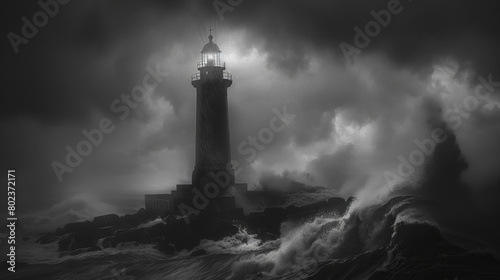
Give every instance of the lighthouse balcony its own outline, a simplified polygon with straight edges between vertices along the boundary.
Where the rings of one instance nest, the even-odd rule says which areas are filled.
[[[211,79],[218,79],[222,78],[223,80],[232,81],[232,74],[231,74],[227,72],[223,72],[222,75],[222,77],[221,78],[219,73],[219,75],[203,75],[204,77],[203,76],[204,81],[206,79],[210,80]],[[201,80],[202,79],[202,75],[200,73],[196,73],[191,76],[192,82]]]

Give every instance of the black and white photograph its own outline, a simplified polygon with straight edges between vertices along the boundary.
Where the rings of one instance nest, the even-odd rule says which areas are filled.
[[[500,280],[500,2],[463,0],[93,0],[5,0],[1,9],[1,51],[0,170],[4,188],[0,192],[0,279],[25,280],[280,280]]]

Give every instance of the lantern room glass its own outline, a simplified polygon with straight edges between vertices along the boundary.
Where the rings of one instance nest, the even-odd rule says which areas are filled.
[[[202,65],[205,66],[220,66],[220,53],[216,52],[208,52],[206,53],[202,53]]]

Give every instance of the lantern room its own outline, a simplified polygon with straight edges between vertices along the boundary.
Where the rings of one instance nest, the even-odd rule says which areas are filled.
[[[224,71],[225,69],[225,63],[221,61],[220,57],[221,51],[217,44],[213,43],[213,37],[211,34],[208,36],[209,42],[204,45],[201,52],[201,61],[197,63],[197,67],[200,72],[192,75],[191,80],[194,87],[201,81],[223,80],[231,84],[232,80],[232,75]]]
[[[203,67],[211,66],[220,67],[224,67],[223,63],[221,63],[220,58],[220,54],[221,52],[218,46],[213,41],[213,36],[211,35],[207,38],[209,38],[209,43],[205,44],[201,52],[202,58],[201,62],[199,63],[198,68]]]

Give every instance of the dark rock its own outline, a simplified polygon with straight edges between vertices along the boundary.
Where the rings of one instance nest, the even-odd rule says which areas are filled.
[[[106,248],[113,247],[114,241],[114,236],[112,236],[108,237],[102,238],[97,241],[97,245],[101,247],[102,248]]]
[[[302,206],[300,210],[302,212],[310,212],[308,211],[314,212],[318,212],[326,208],[328,204],[327,203],[326,201],[321,201]]]
[[[98,234],[93,233],[95,232],[85,231],[81,231],[83,232],[78,232],[74,233],[73,239],[71,243],[70,248],[71,251],[82,248],[91,247],[95,246],[97,242],[98,238]]]
[[[171,243],[174,244],[175,248],[179,251],[184,249],[191,250],[195,247],[199,245],[200,241],[199,235],[194,232],[189,230],[184,220],[180,219],[174,222],[167,224],[165,228],[166,231],[165,236],[165,243],[161,247]],[[200,219],[192,219],[196,221]]]
[[[182,234],[187,231],[187,227],[185,222],[181,219],[182,220],[176,220],[175,222],[167,224],[166,227],[165,239],[168,243],[172,241]]]
[[[137,213],[133,214],[128,214],[122,217],[124,218],[120,219],[123,221],[121,222],[130,226],[136,226],[140,224],[144,223],[148,221],[148,215],[145,209],[143,208],[141,208]]]
[[[337,212],[339,214],[343,215],[346,211],[348,206],[346,202],[343,198],[339,197],[331,197],[333,198],[329,198],[327,202],[327,207],[329,210]]]
[[[136,225],[138,225],[138,221],[137,221],[133,218],[136,218],[130,214],[127,214],[121,217],[121,223],[125,225],[131,226]]]
[[[193,232],[188,230],[181,236],[177,236],[174,240],[175,248],[179,251],[184,250],[182,249],[191,250],[200,244],[200,239],[198,235]]]
[[[69,233],[61,237],[58,243],[59,252],[60,251],[70,251],[70,246],[73,239],[74,233]]]
[[[220,240],[226,237],[232,236],[238,233],[239,231],[238,227],[233,225],[229,223],[222,223],[220,224],[219,224],[215,231],[212,235],[213,240]]]
[[[66,234],[66,232],[65,234],[62,228],[59,228],[53,233],[57,236],[62,236]]]
[[[169,223],[175,222],[177,220],[174,215],[169,215],[163,219],[163,222],[168,224]]]
[[[263,232],[265,233],[261,233],[262,238],[263,236],[262,240],[276,240],[281,236],[270,232]]]
[[[94,224],[89,221],[83,221],[85,222],[70,223],[64,226],[62,230],[58,230],[56,234],[64,234],[59,243],[59,250],[72,251],[77,249],[95,246],[97,241],[99,237],[99,233],[97,229]]]
[[[56,233],[52,233],[48,232],[50,233],[46,233],[36,240],[36,242],[42,244],[46,244],[54,242],[58,239],[55,234]],[[24,237],[23,240],[25,240]]]
[[[174,254],[175,252],[175,248],[167,243],[168,242],[163,242],[159,244],[158,249],[158,250],[167,254]]]
[[[264,238],[265,240],[272,239],[271,236],[280,236],[281,222],[284,221],[285,216],[277,215],[272,215],[268,212],[252,212],[248,217],[248,224],[250,231],[259,235],[257,236]]]
[[[299,209],[300,208],[295,205],[290,205],[285,208],[286,215],[292,215],[298,212]]]
[[[346,203],[346,202],[343,198],[339,197],[332,197],[328,199],[327,202],[330,205],[341,205]]]
[[[131,242],[138,241],[140,237],[138,229],[122,229],[124,230],[119,230],[115,232],[114,239],[114,244],[116,244],[124,242]]]
[[[114,214],[108,214],[106,215],[98,216],[93,219],[92,223],[98,228],[106,227],[115,226],[119,225],[120,221],[120,217],[118,215]]]
[[[269,207],[264,210],[265,213],[268,213],[273,216],[284,216],[285,214],[286,213],[284,208],[282,207]]]
[[[106,226],[108,227],[103,227],[99,228],[99,236],[100,238],[109,237],[114,235],[114,227],[112,226]]]
[[[144,219],[147,219],[148,217],[147,212],[144,208],[140,208],[136,214],[140,217]]]
[[[405,257],[417,257],[420,253],[422,256],[431,255],[439,248],[447,245],[440,232],[437,228],[431,225],[423,223],[421,224],[415,223],[413,224],[400,222],[394,227],[395,233],[392,238],[389,247],[392,249],[396,248],[399,253]],[[448,249],[447,251],[452,251]]]
[[[225,214],[217,212],[202,212],[197,218],[192,220],[188,227],[192,231],[196,233],[203,239],[216,240],[220,240],[225,237],[234,235],[238,232],[238,228],[232,224],[231,219]]]
[[[243,218],[245,216],[243,208],[236,208],[226,211],[224,211],[225,215],[226,215],[233,218]]]
[[[152,244],[158,244],[158,245],[163,243],[165,242],[165,238],[163,237],[157,237],[147,240],[147,243]]]
[[[27,241],[31,239],[31,237],[25,236],[24,236],[22,240],[25,241]]]
[[[116,248],[118,249],[122,249],[138,247],[140,245],[137,241],[133,241],[131,242],[121,242],[117,244]]]
[[[140,234],[139,240],[143,242],[156,237],[165,236],[165,235],[167,231],[167,226],[161,222],[150,227],[144,228],[140,228],[139,231],[139,236]]]
[[[89,221],[85,221],[83,222],[69,223],[64,226],[61,232],[57,233],[59,234],[63,234],[81,232],[87,232],[91,231],[97,233],[97,228],[94,224]]]
[[[258,219],[264,217],[269,217],[270,215],[269,213],[261,212],[251,212],[250,214],[249,212],[248,218],[253,219]]]
[[[190,254],[190,256],[197,257],[195,256],[200,256],[208,254],[207,253],[204,249],[200,249],[200,250],[195,251]]]

